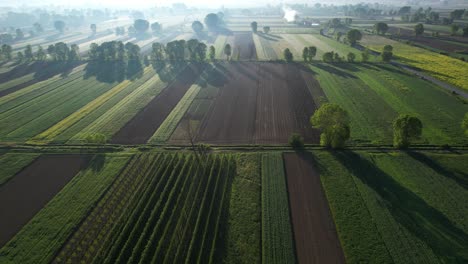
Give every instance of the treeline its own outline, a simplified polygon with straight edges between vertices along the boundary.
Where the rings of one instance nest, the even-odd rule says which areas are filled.
[[[19,51],[15,54],[15,58],[18,62],[41,61],[49,60],[56,61],[77,61],[81,60],[80,53],[78,45],[74,44],[70,46],[62,42],[57,42],[59,43],[49,45],[47,49],[45,50],[39,45],[36,51],[33,51],[33,47],[31,45],[27,45],[23,51]],[[13,59],[13,48],[7,44],[2,44],[0,51],[0,60],[6,60],[8,61]]]

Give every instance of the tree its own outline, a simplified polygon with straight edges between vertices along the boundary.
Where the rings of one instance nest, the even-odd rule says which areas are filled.
[[[453,19],[461,19],[463,15],[465,12],[465,10],[463,9],[457,9],[453,11],[450,14],[450,18]]]
[[[352,23],[352,18],[345,18],[345,24],[347,25],[351,25]]]
[[[36,54],[36,58],[38,61],[42,61],[46,60],[46,54],[44,50],[40,45],[38,48],[38,50]]]
[[[320,137],[320,143],[322,146],[336,148],[343,148],[346,142],[350,136],[350,127],[349,125],[350,121],[349,116],[346,110],[342,109],[339,105],[331,103],[325,103],[317,110],[311,118],[310,121],[313,127],[320,129],[322,133]]]
[[[92,24],[91,23],[90,28],[92,32],[92,35],[95,35],[97,30],[97,28],[96,24]]]
[[[270,30],[270,27],[269,26],[265,26],[264,25],[263,30],[265,34],[269,34]]]
[[[379,22],[375,24],[374,27],[375,32],[377,32],[377,34],[386,35],[384,34],[388,31],[388,27],[389,28],[387,24],[382,22]]]
[[[360,31],[356,29],[352,29],[347,32],[347,40],[351,43],[349,44],[353,45],[359,40],[361,40],[362,36],[361,32]]]
[[[310,46],[308,49],[308,50],[309,61],[313,61],[311,60],[316,56],[317,50],[318,49],[314,46]]]
[[[24,38],[24,34],[22,30],[18,28],[17,30],[16,28],[16,38],[14,39],[19,40],[20,40]]]
[[[196,49],[199,43],[200,42],[196,39],[191,39],[187,41],[186,45],[189,52],[190,59],[192,60],[196,60],[197,52],[196,54]]]
[[[61,20],[58,20],[54,22],[54,28],[61,33],[63,33],[65,29],[65,22]]]
[[[5,33],[4,34],[0,34],[0,42],[1,44],[5,44],[10,43],[14,41],[14,39],[12,35],[13,34]]]
[[[293,55],[290,50],[289,48],[286,48],[283,53],[284,57],[284,58],[286,61],[287,62],[292,62],[293,60]]]
[[[52,45],[49,45],[47,49],[47,53],[50,55],[53,60],[56,60],[55,46],[51,44]],[[91,46],[93,45],[92,43]]]
[[[204,27],[202,23],[199,21],[194,21],[192,24],[192,30],[196,33],[198,34],[202,32]]]
[[[205,43],[201,42],[197,45],[195,52],[196,50],[196,54],[199,61],[204,61],[206,58],[207,47]]]
[[[370,57],[369,51],[370,50],[366,49],[361,53],[362,62],[368,62]]]
[[[162,26],[159,22],[155,22],[151,24],[151,29],[154,34],[160,34],[162,31]]]
[[[333,62],[334,58],[334,52],[332,51],[328,52],[325,52],[322,56],[322,60],[325,62]]]
[[[230,55],[231,57],[231,52],[232,52],[230,44],[226,44],[224,48],[224,53],[227,57],[227,60],[229,60]]]
[[[43,32],[43,28],[41,24],[39,23],[35,23],[34,22],[33,27],[36,32],[37,33],[41,33]]]
[[[211,13],[209,14],[207,14],[204,20],[205,25],[211,30],[218,28],[218,27],[220,23],[220,19],[217,14]]]
[[[133,26],[135,30],[138,34],[144,34],[149,28],[149,22],[147,20],[141,19],[137,19],[136,21],[135,19]]]
[[[309,51],[308,47],[304,47],[303,50],[302,55],[304,62],[307,62],[309,58]]]
[[[461,125],[465,135],[468,136],[468,113],[466,113],[462,122],[462,125]]]
[[[295,149],[303,149],[304,147],[304,141],[303,137],[300,134],[294,133],[289,137],[288,143],[289,141],[290,146]]]
[[[414,29],[416,37],[417,36],[419,36],[423,34],[424,32],[424,25],[421,23],[417,23],[419,24],[415,25]]]
[[[76,44],[72,44],[70,48],[69,54],[68,56],[68,60],[71,61],[76,61],[80,60],[79,46]]]
[[[12,47],[10,45],[4,44],[3,44],[1,48],[1,53],[3,57],[7,60],[11,60],[12,58]]]
[[[24,56],[22,52],[18,51],[20,52],[17,52],[17,56],[16,57],[19,62],[22,62],[24,60]]]
[[[329,23],[330,27],[335,28],[339,27],[341,24],[341,20],[338,18],[333,18]]]
[[[351,63],[355,61],[356,55],[354,53],[350,52],[347,54],[347,58],[348,62],[352,62]]]
[[[452,24],[451,27],[451,29],[452,35],[456,35],[456,34],[458,31],[460,27],[456,24]]]
[[[251,24],[252,31],[255,33],[257,33],[257,31],[258,25],[256,21],[253,21]]]
[[[381,54],[382,61],[387,62],[391,61],[391,60],[393,57],[393,53],[390,51],[383,51]]]
[[[25,59],[29,61],[34,59],[34,58],[31,45],[28,44],[25,48],[24,55]]]
[[[213,60],[214,62],[215,58],[216,53],[215,48],[214,46],[210,46],[209,51],[209,57],[212,62]]]
[[[418,139],[422,133],[422,122],[416,117],[405,114],[406,115],[401,115],[396,118],[393,123],[393,143],[394,147],[399,148],[406,148],[410,145],[410,141],[414,139]]]

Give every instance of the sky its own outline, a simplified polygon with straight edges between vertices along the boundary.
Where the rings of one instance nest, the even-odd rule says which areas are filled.
[[[77,0],[8,0],[0,0],[0,6],[16,6],[25,4],[28,5],[45,5],[49,4],[56,5],[75,6],[80,5],[89,7],[102,6],[125,7],[133,7],[135,8],[153,6],[168,6],[178,2],[183,2],[188,6],[198,6],[218,8],[222,6],[229,7],[239,6],[248,7],[270,4],[275,5],[289,1],[287,0],[221,0],[223,1],[215,0],[187,0],[183,1],[179,0],[155,0],[151,1],[145,0],[103,0],[98,0],[94,1],[88,0],[81,1]]]

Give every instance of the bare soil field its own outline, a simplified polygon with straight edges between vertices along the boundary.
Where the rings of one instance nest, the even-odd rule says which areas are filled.
[[[297,258],[299,263],[345,263],[345,258],[338,237],[333,219],[329,208],[327,199],[323,190],[319,174],[313,165],[311,157],[294,153],[285,153],[283,157],[285,162],[285,168],[287,176],[287,182],[293,229],[295,241]]]
[[[171,84],[170,84],[156,97],[113,136],[111,143],[122,144],[143,144],[147,142],[183,96],[190,87],[197,79],[203,70],[205,66],[204,64],[191,64],[182,71]]]
[[[0,213],[1,217],[0,234],[0,248],[4,245],[38,212],[83,168],[87,165],[88,161],[87,157],[82,155],[43,155],[38,158],[26,168],[21,171],[0,188]]]
[[[219,66],[225,74],[227,80],[220,90],[211,107],[203,119],[196,141],[221,144],[287,143],[289,136],[294,132],[301,134],[307,143],[317,143],[319,139],[319,132],[310,126],[309,119],[316,108],[314,101],[303,78],[303,74],[308,74],[306,69],[294,64],[268,63],[253,63],[231,62]],[[319,85],[314,89],[320,89]]]
[[[248,32],[249,33],[235,33],[234,36],[233,58],[240,60],[256,60],[257,58],[256,50],[253,38],[252,33]]]

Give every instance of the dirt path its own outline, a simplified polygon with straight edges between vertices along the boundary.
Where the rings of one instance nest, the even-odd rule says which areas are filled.
[[[82,168],[86,167],[87,163],[86,156],[80,155],[43,155],[17,174],[13,178],[0,188],[0,214],[1,218],[0,233],[0,247],[4,246],[15,234],[58,193]]]
[[[307,156],[300,156],[294,153],[285,153],[284,157],[292,220],[298,262],[310,264],[315,263],[345,263],[344,255],[340,244],[333,219],[321,184],[320,177],[317,171],[313,166],[311,158]]]

